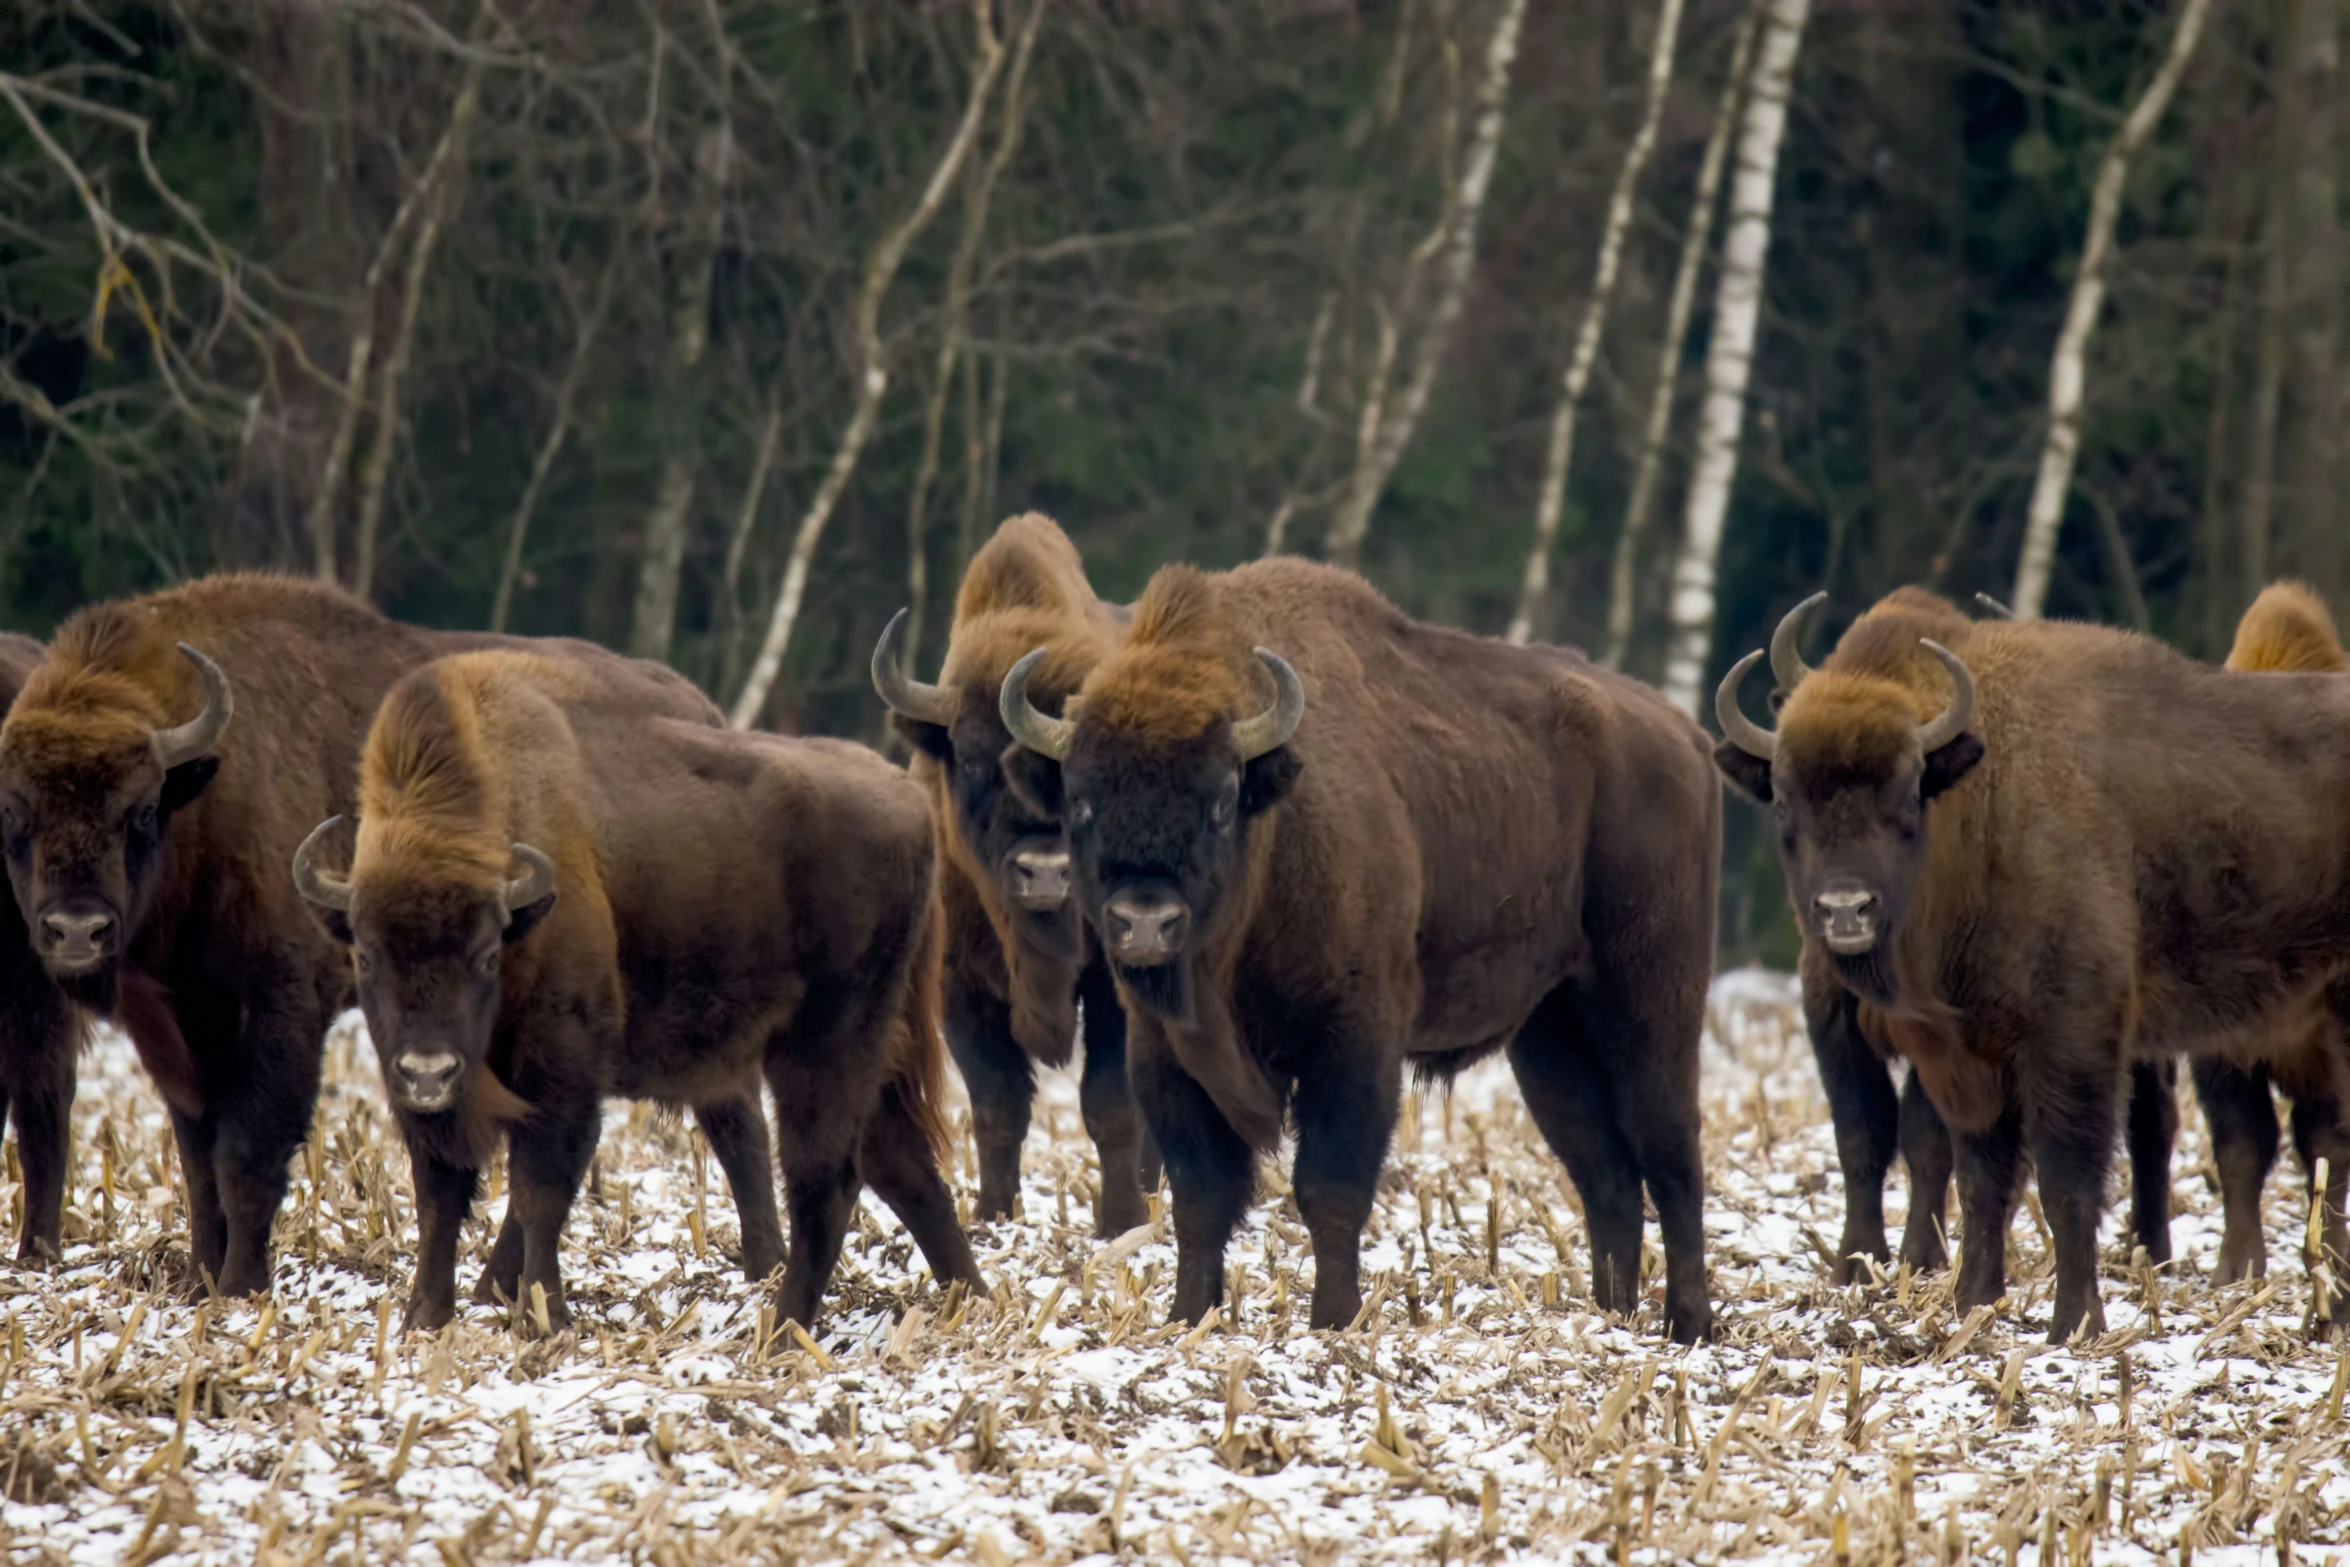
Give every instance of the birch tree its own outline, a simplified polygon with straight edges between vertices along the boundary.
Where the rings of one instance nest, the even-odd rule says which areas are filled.
[[[2201,34],[2211,0],[2187,0],[2164,60],[2103,156],[2094,190],[2087,234],[2050,369],[2048,425],[2028,514],[2012,605],[2017,620],[2038,619],[2044,608],[2061,520],[2071,488],[2080,439],[2086,349],[2104,302],[2113,235],[2132,157],[2143,147],[2161,118]]]
[[[1006,54],[993,26],[990,0],[974,0],[978,61],[964,112],[954,134],[914,206],[887,229],[867,260],[855,309],[855,327],[860,361],[856,402],[824,478],[800,520],[784,575],[761,643],[728,718],[733,728],[748,729],[762,712],[779,672],[802,605],[816,545],[874,430],[889,380],[879,325],[880,308],[909,246],[929,224],[958,176],[983,123]],[[1033,31],[1041,17],[1041,5],[1033,8],[1024,26]]]
[[[1399,393],[1389,387],[1400,339],[1392,312],[1380,309],[1378,356],[1364,403],[1354,469],[1326,536],[1325,555],[1346,566],[1358,565],[1370,518],[1384,486],[1416,430],[1459,319],[1475,263],[1477,232],[1506,118],[1512,66],[1515,61],[1526,0],[1507,0],[1488,40],[1478,82],[1469,148],[1456,188],[1448,193],[1445,214],[1409,263],[1414,274],[1434,259],[1439,269],[1433,302],[1413,341],[1409,375]]]
[[[1531,640],[1536,612],[1549,588],[1551,558],[1564,505],[1566,483],[1571,466],[1577,409],[1595,364],[1619,270],[1624,239],[1629,227],[1638,183],[1653,152],[1672,73],[1683,0],[1661,0],[1650,58],[1642,120],[1619,170],[1610,201],[1593,282],[1553,414],[1536,511],[1534,537],[1525,563],[1517,605],[1505,639],[1522,646]]]
[[[1742,429],[1770,237],[1776,171],[1792,88],[1793,71],[1808,18],[1809,0],[1766,0],[1754,76],[1739,132],[1738,161],[1716,299],[1696,457],[1669,604],[1669,634],[1662,690],[1670,701],[1695,718],[1716,615],[1716,572]]]
[[[1668,307],[1633,484],[1612,553],[1603,664],[1620,671],[1629,653],[1634,618],[1639,550],[1653,517],[1685,345],[1704,259],[1709,251],[1729,142],[1752,59],[1765,0],[1752,0],[1738,31],[1714,121],[1703,152]]]

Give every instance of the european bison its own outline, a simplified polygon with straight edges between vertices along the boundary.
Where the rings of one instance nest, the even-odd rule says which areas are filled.
[[[1909,1175],[1909,1204],[1899,1257],[1917,1271],[1935,1271],[1948,1263],[1946,1209],[1953,1160],[1950,1136],[1915,1070],[1896,1089],[1890,1065],[1899,1048],[1881,1010],[1842,985],[1829,949],[1806,935],[1799,968],[1806,1026],[1834,1123],[1845,1198],[1845,1220],[1832,1277],[1841,1285],[1861,1276],[1863,1257],[1889,1263],[1883,1212],[1883,1187],[1897,1148]],[[2156,1263],[2170,1260],[2169,1169],[2178,1123],[2175,1062],[2139,1062],[2133,1066],[2127,1136],[2132,1168],[2131,1230]],[[1924,620],[1940,614],[1961,618],[1944,600],[1918,590],[1900,589],[1886,601],[1906,604]],[[1797,667],[1791,638],[1772,652],[1774,670]],[[2005,607],[1987,595],[1976,594],[1977,602],[1996,619],[2011,618]],[[1774,711],[1784,701],[1786,686],[1772,690]]]
[[[264,575],[221,575],[154,595],[87,607],[65,622],[0,729],[0,837],[30,945],[67,999],[124,1027],[169,1108],[188,1187],[191,1248],[202,1286],[232,1295],[268,1289],[270,1225],[285,1192],[287,1160],[309,1130],[325,1027],[349,988],[349,962],[304,913],[284,866],[319,819],[349,809],[360,741],[380,697],[403,672],[442,652],[504,640],[401,626],[326,584]],[[588,660],[616,657],[582,642],[540,644]]]
[[[2350,690],[2329,676],[2244,674],[2203,666],[2143,636],[2081,624],[1972,622],[1911,589],[1858,619],[1820,670],[1805,668],[1794,646],[1814,598],[1781,622],[1773,665],[1787,694],[1775,734],[1744,717],[1737,686],[1764,653],[1743,658],[1719,687],[1717,763],[1734,786],[1772,809],[1789,888],[1809,939],[1825,947],[1844,986],[1877,1008],[1953,1135],[1967,1241],[1956,1296],[1962,1309],[1996,1300],[2004,1286],[2005,1232],[2029,1146],[2058,1265],[2051,1339],[2104,1325],[2096,1284],[2096,1234],[2126,1072],[2134,1059],[2244,1046],[2273,1060],[2273,1025],[2316,997],[2350,962],[2350,818],[2321,807],[2350,783]]]
[[[0,900],[0,1124],[13,1120],[22,1175],[22,1204],[18,1258],[22,1261],[56,1261],[62,1252],[62,1215],[70,1114],[77,1083],[77,1056],[87,1031],[87,1018],[52,983],[31,946],[21,912],[13,901]],[[43,660],[46,649],[30,637],[0,633],[0,713],[13,704],[31,670]],[[0,814],[10,808],[0,798]]]
[[[1005,788],[1003,757],[1015,745],[1000,716],[998,696],[1005,673],[1032,648],[1048,650],[1031,683],[1039,705],[1055,712],[1088,672],[1118,644],[1122,613],[1096,598],[1074,547],[1051,519],[1032,513],[1012,518],[974,555],[961,585],[939,684],[921,684],[901,667],[905,612],[892,619],[873,655],[873,682],[914,749],[913,775],[928,795],[942,846],[941,896],[948,922],[945,977],[947,1037],[969,1092],[980,1167],[977,1218],[1009,1218],[1017,1213],[1021,1146],[1030,1125],[1035,1063],[1065,1067],[1073,1053],[1077,1003],[1083,1002],[1086,1035],[1080,1106],[1102,1168],[1096,1231],[1112,1236],[1145,1222],[1144,1191],[1159,1184],[1159,1163],[1135,1110],[1125,1067],[1126,1020],[1096,943],[1070,901],[1068,844],[1057,815]]]
[[[1011,786],[1069,824],[1078,896],[1103,938],[1129,1016],[1129,1069],[1173,1181],[1178,1261],[1174,1314],[1199,1319],[1223,1296],[1223,1252],[1251,1194],[1253,1156],[1274,1147],[1289,1116],[1298,1136],[1293,1188],[1316,1256],[1311,1326],[1344,1327],[1360,1310],[1359,1242],[1396,1114],[1404,1062],[1437,1079],[1506,1047],[1532,1113],[1582,1193],[1592,1235],[1594,1292],[1603,1309],[1629,1313],[1638,1303],[1643,1183],[1658,1208],[1666,1255],[1665,1329],[1682,1342],[1707,1333],[1697,1092],[1698,1043],[1712,955],[1720,802],[1699,732],[1653,692],[1560,649],[1523,649],[1410,620],[1351,572],[1280,558],[1212,576],[1180,565],[1161,569],[1136,605],[1125,643],[1090,673],[1064,718],[1039,711],[1028,695],[1044,649],[1015,664],[1001,691],[1005,724],[1028,751],[1009,765]]]
[[[2209,1126],[2222,1190],[2225,1224],[2216,1274],[2223,1283],[2264,1274],[2267,1267],[2260,1198],[2278,1153],[2279,1131],[2271,1084],[2292,1100],[2291,1123],[2296,1150],[2312,1183],[2319,1159],[2327,1161],[2332,1180],[2324,1222],[2326,1250],[2337,1259],[2350,1255],[2350,1235],[2343,1222],[2344,1181],[2350,1178],[2350,1143],[2344,1140],[2344,1036],[2340,1018],[2350,1014],[2350,987],[2337,982],[2283,1026],[2274,1050],[2265,1057],[2243,1046],[2195,1058],[2191,1074]],[[2263,590],[2241,620],[2225,668],[2246,672],[2343,674],[2350,667],[2325,604],[2301,583],[2278,582]]]
[[[559,1235],[598,1141],[602,1100],[614,1096],[694,1105],[727,1174],[743,1221],[746,1272],[763,1277],[781,1250],[758,1093],[762,1073],[775,1095],[792,1232],[778,1310],[811,1326],[864,1182],[904,1218],[940,1281],[979,1279],[937,1162],[944,1140],[930,826],[921,793],[883,759],[857,745],[716,730],[691,705],[665,700],[657,665],[580,663],[508,651],[442,658],[400,681],[373,722],[360,767],[358,840],[347,880],[319,869],[316,852],[338,821],[321,823],[293,858],[294,881],[355,964],[358,994],[411,1155],[419,1198],[420,1250],[410,1320],[434,1328],[453,1315],[456,1240],[499,1132],[509,1139],[512,1200],[477,1296],[544,1303],[551,1326],[569,1322],[558,1266]]]

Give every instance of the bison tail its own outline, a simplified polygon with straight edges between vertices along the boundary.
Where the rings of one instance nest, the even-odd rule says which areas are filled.
[[[919,1128],[929,1148],[933,1163],[943,1167],[951,1155],[952,1139],[946,1116],[947,1064],[942,1028],[941,971],[944,936],[942,911],[934,898],[924,913],[904,1003],[895,1031],[892,1073],[884,1092],[895,1097],[909,1119]]]
[[[2341,672],[2350,667],[2325,601],[2304,584],[2282,579],[2265,588],[2242,617],[2226,666],[2230,670],[2272,672]]]

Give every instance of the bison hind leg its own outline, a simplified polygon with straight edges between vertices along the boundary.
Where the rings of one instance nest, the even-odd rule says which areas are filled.
[[[696,1120],[722,1167],[736,1208],[741,1236],[741,1262],[746,1278],[754,1283],[765,1278],[783,1259],[785,1250],[777,1204],[768,1125],[755,1080],[749,1091],[734,1098],[695,1106]]]
[[[961,1282],[976,1289],[982,1281],[966,1235],[956,1215],[953,1198],[934,1158],[921,1126],[894,1086],[885,1089],[861,1139],[860,1164],[864,1179],[907,1227],[940,1285]]]
[[[2130,1216],[2134,1245],[2143,1247],[2153,1264],[2167,1264],[2172,1258],[2170,1227],[2170,1167],[2179,1125],[2175,1060],[2133,1063],[2127,1129],[2132,1175]]]
[[[1637,1310],[1643,1213],[1639,1160],[1615,1113],[1614,1094],[1572,997],[1555,992],[1535,1013],[1509,1048],[1510,1060],[1530,1113],[1553,1151],[1561,1158],[1583,1202],[1591,1246],[1590,1268],[1595,1304],[1603,1311],[1628,1316]]]
[[[2205,1118],[2221,1188],[2224,1228],[2217,1266],[2217,1281],[2224,1284],[2265,1276],[2267,1260],[2260,1199],[2279,1152],[2279,1130],[2268,1069],[2263,1065],[2245,1067],[2223,1058],[2204,1056],[2192,1060],[2191,1073],[2196,1096]]]

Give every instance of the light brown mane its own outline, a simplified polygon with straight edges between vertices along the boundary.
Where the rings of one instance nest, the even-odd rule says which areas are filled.
[[[1032,511],[1007,520],[973,556],[958,591],[955,613],[956,625],[1011,610],[1034,610],[1056,615],[1085,615],[1097,603],[1080,558],[1064,531],[1050,517]]]
[[[444,664],[418,670],[398,683],[386,697],[369,732],[362,758],[359,794],[360,846],[354,870],[357,875],[428,866],[486,886],[503,877],[511,853],[502,828],[505,814],[502,781],[485,750],[476,690]]]
[[[1953,695],[1947,673],[1919,643],[1928,637],[1963,654],[1973,624],[1946,602],[1922,589],[1904,588],[1882,600],[1849,628],[1826,663],[1788,695],[1778,721],[1781,746],[1800,759],[1806,772],[1848,771],[1877,776],[1888,775],[1907,752],[1913,727],[1940,712]]]
[[[1157,572],[1137,602],[1124,645],[1090,674],[1080,693],[1082,720],[1146,742],[1173,743],[1195,738],[1219,721],[1240,716],[1250,701],[1243,660],[1248,656],[1228,627],[1218,605],[1216,578],[1189,565],[1172,565]]]
[[[30,673],[15,710],[38,709],[66,722],[111,718],[150,728],[169,722],[171,699],[179,688],[178,667],[185,662],[154,616],[123,602],[93,605],[73,615],[58,632],[47,659]]]
[[[2243,616],[2225,666],[2231,670],[2278,672],[2342,672],[2350,668],[2330,613],[2321,598],[2305,584],[2289,580],[2272,583],[2262,591]]]

